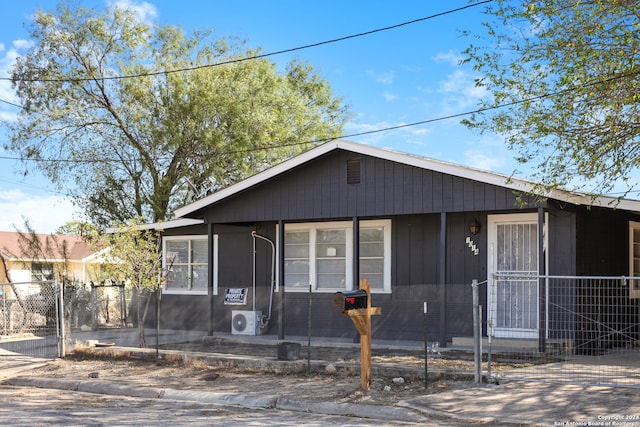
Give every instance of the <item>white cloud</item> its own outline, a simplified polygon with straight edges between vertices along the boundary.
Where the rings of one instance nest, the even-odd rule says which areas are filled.
[[[31,226],[36,232],[43,233],[53,233],[61,226],[79,216],[79,212],[75,206],[68,200],[59,196],[36,196],[27,194],[17,188],[12,190],[4,190],[0,194],[0,211],[3,213],[0,216],[0,231],[14,231],[16,227],[21,230],[24,230],[24,217],[28,220]]]
[[[472,74],[461,69],[457,69],[453,73],[448,75],[446,80],[441,81],[439,91],[443,93],[453,93],[462,94],[477,99],[482,97],[487,93],[485,88],[475,86],[475,75]]]
[[[7,77],[11,75],[11,69],[15,63],[17,58],[21,55],[21,51],[28,49],[33,46],[33,42],[27,40],[19,39],[13,41],[9,50],[5,50],[3,44],[0,50],[4,55],[0,59],[0,76]],[[11,82],[7,80],[0,80],[0,99],[6,102],[0,102],[0,119],[8,121],[16,121],[16,107],[10,106],[7,102],[18,104],[20,103],[11,86]]]
[[[456,69],[453,73],[448,75],[446,80],[441,81],[438,89],[438,93],[442,94],[441,105],[442,111],[439,113],[444,116],[452,114],[456,114],[474,109],[478,105],[478,101],[488,95],[486,88],[475,86],[475,75],[466,71],[461,69]]]
[[[12,112],[2,111],[0,108],[0,121],[12,122],[16,120],[16,114]],[[5,104],[7,103],[4,103],[0,102],[0,105]],[[0,99],[5,99],[1,97],[1,95],[0,94]]]
[[[34,42],[29,40],[17,39],[19,40],[14,40],[12,43],[13,49],[14,47],[17,51],[18,50],[28,49],[34,46]]]
[[[469,149],[464,152],[465,163],[469,166],[488,171],[500,171],[505,164],[505,160],[503,157],[495,155],[495,153],[478,148],[476,149]]]
[[[149,22],[157,18],[158,14],[156,7],[150,3],[144,1],[128,0],[110,0],[106,2],[108,7],[116,7],[125,10],[129,10],[133,12],[138,18],[141,21]]]
[[[401,65],[400,68],[408,72],[413,73],[418,73],[423,71],[424,69],[424,67],[415,65]]]
[[[395,73],[392,71],[380,72],[376,72],[372,70],[367,70],[367,74],[374,79],[373,80],[377,82],[385,85],[389,85],[393,84],[395,77]]]
[[[389,102],[390,101],[392,101],[398,98],[399,97],[395,94],[389,92],[385,92],[382,94],[385,100]]]
[[[413,126],[386,131],[362,135],[346,139],[360,143],[367,144],[383,148],[420,155],[425,152],[425,148],[429,145],[429,136],[432,131],[432,127],[425,125],[420,126]],[[403,121],[393,122],[384,121],[370,122],[366,123],[366,117],[358,117],[358,123],[352,123],[346,126],[345,134],[351,134],[360,133],[402,126],[407,123]]]
[[[432,58],[435,62],[442,63],[447,63],[453,66],[458,66],[464,58],[462,55],[451,50],[447,52],[442,52],[437,54]]]
[[[430,133],[430,129],[428,128],[417,128],[412,131],[412,133],[413,135],[418,136],[422,136],[427,134]]]
[[[507,175],[512,175],[520,166],[514,158],[514,154],[507,146],[502,136],[494,134],[486,134],[481,136],[476,136],[471,139],[468,139],[466,144],[469,148],[464,151],[464,164],[480,169],[500,173]],[[468,134],[472,134],[469,130]]]

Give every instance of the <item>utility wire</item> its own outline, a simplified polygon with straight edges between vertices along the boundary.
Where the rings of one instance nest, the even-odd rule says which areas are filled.
[[[221,152],[220,155],[230,154],[247,153],[273,149],[276,148],[284,148],[305,145],[312,145],[338,139],[345,139],[360,136],[396,130],[441,121],[477,114],[530,102],[538,101],[555,96],[573,92],[579,89],[583,89],[638,75],[640,71],[633,72],[611,77],[606,79],[589,82],[553,92],[537,95],[529,98],[517,100],[501,104],[484,107],[469,111],[399,125],[375,129],[369,131],[347,134],[319,140],[311,140],[289,144],[271,145],[269,147],[248,149],[244,150],[234,150]],[[4,156],[0,156],[0,159],[28,161],[60,162],[77,163],[83,163],[106,162],[108,161],[119,162],[115,160],[103,159],[88,160],[66,159],[43,159],[21,158]]]
[[[57,195],[63,196],[67,197],[72,195],[70,193],[57,190],[40,186],[30,184],[25,182],[8,179],[9,178],[0,177],[0,182],[8,183],[9,184],[16,185],[24,187],[43,191]]]
[[[23,109],[24,108],[23,106],[3,99],[0,99],[0,102]]]
[[[268,147],[243,150],[230,150],[220,153],[220,155],[229,154],[247,153],[278,148],[284,148],[305,145],[312,145],[338,139],[344,139],[405,128],[476,114],[529,102],[542,100],[546,98],[572,92],[580,88],[586,88],[613,81],[620,79],[634,76],[640,74],[640,71],[630,73],[621,75],[598,81],[590,82],[580,85],[550,93],[542,94],[529,98],[492,106],[480,108],[475,110],[414,122],[390,127],[375,129],[370,131],[348,134],[320,140],[312,140],[288,144],[271,145]],[[4,156],[0,156],[0,159],[11,160],[80,163],[106,162],[111,160],[105,159],[88,160],[66,159],[42,159],[20,158]],[[627,193],[640,193],[640,189],[626,192]]]
[[[492,2],[494,0],[483,0],[478,2],[432,15],[393,25],[337,38],[300,46],[253,56],[234,59],[213,64],[207,64],[181,68],[173,70],[168,70],[119,76],[101,76],[100,80],[117,80],[166,75],[231,64],[283,54],[348,40],[394,29],[432,19],[461,11],[484,4]],[[29,82],[70,82],[93,81],[95,78],[88,77],[86,78],[62,79],[43,79],[39,78],[29,79],[18,79],[18,81]],[[11,78],[5,77],[0,77],[0,80],[11,80]]]

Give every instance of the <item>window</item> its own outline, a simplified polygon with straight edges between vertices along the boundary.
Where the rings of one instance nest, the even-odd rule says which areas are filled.
[[[287,231],[285,237],[285,285],[297,289],[304,288],[308,286],[310,270],[310,233],[308,229],[301,231]]]
[[[328,222],[324,223],[285,224],[284,263],[285,287],[286,291],[309,291],[309,282],[315,292],[333,292],[357,288],[358,284],[353,284],[353,261],[353,222]],[[375,220],[373,221],[361,221],[359,237],[360,243],[360,276],[369,280],[372,292],[390,293],[390,242],[391,224],[390,220]]]
[[[49,281],[54,279],[54,269],[52,263],[42,262],[32,262],[31,267],[31,281]]]
[[[385,289],[385,227],[377,226],[379,227],[365,227],[360,229],[360,274],[362,278],[366,278],[370,285],[371,289]]]
[[[347,229],[316,229],[316,289],[323,290],[345,289],[347,280],[346,274],[347,270]]]
[[[164,291],[167,293],[190,293],[207,294],[208,276],[208,249],[207,236],[171,236],[163,238],[163,269],[166,273],[166,281]]]

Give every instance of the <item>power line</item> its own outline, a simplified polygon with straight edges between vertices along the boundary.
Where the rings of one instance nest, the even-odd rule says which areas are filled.
[[[23,106],[3,99],[0,99],[0,102],[23,109],[24,108]]]
[[[399,125],[375,129],[369,131],[347,134],[319,140],[311,140],[287,144],[272,145],[262,148],[255,148],[243,150],[225,151],[220,153],[220,155],[229,154],[248,153],[277,148],[284,148],[305,145],[311,145],[325,142],[336,139],[345,139],[360,136],[390,131],[432,123],[471,115],[504,108],[530,102],[538,101],[555,96],[573,92],[579,89],[583,89],[638,75],[640,71],[633,72],[612,77],[601,80],[598,80],[556,91],[537,95],[529,98],[517,100],[501,104],[484,107],[469,111]],[[68,159],[42,159],[20,158],[4,156],[0,156],[0,159],[10,160],[31,161],[58,162],[74,163],[117,162],[117,160],[103,159],[86,160]]]
[[[0,177],[0,182],[11,184],[42,191],[58,195],[67,197],[71,196],[71,194],[57,190],[52,189],[40,186],[38,186],[27,183],[21,181],[17,181],[2,177]]]
[[[197,70],[200,69],[209,68],[263,58],[297,51],[348,40],[398,28],[432,19],[461,11],[484,4],[492,2],[494,0],[482,0],[482,1],[428,16],[412,20],[389,26],[337,38],[300,46],[253,56],[234,59],[213,64],[207,64],[189,67],[185,67],[173,70],[168,70],[119,76],[101,76],[100,80],[117,80],[156,76]],[[86,78],[60,79],[46,79],[42,78],[26,79],[17,79],[18,81],[29,82],[72,82],[91,81],[95,79],[88,77]],[[12,80],[7,77],[0,77],[0,80]]]
[[[638,75],[640,71],[635,71],[630,73],[620,75],[601,80],[589,82],[576,86],[548,93],[541,94],[536,96],[524,99],[516,100],[507,103],[481,108],[474,110],[425,120],[406,124],[346,135],[338,138],[347,138],[366,135],[426,124],[485,112],[489,111],[513,106],[534,101],[538,101],[555,96],[573,92],[579,89],[583,89]]]

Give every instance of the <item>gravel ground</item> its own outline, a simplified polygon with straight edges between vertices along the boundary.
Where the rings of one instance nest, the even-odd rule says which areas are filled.
[[[467,375],[440,375],[438,380],[424,384],[424,357],[416,353],[392,351],[374,351],[372,355],[372,365],[400,366],[410,368],[407,375],[394,377],[372,375],[371,388],[365,391],[361,389],[359,367],[360,349],[311,347],[311,360],[323,360],[329,363],[353,363],[354,369],[326,370],[316,370],[310,373],[279,373],[229,366],[212,366],[197,357],[181,357],[174,354],[165,355],[158,363],[154,358],[132,358],[126,353],[119,354],[101,351],[91,348],[77,347],[68,358],[54,360],[44,367],[25,374],[31,376],[80,380],[106,381],[129,385],[235,393],[250,395],[272,394],[277,396],[314,399],[322,401],[361,403],[389,405],[399,401],[435,393],[474,386]],[[214,352],[239,355],[262,356],[275,359],[277,354],[276,346],[211,343],[196,342],[162,346],[163,350],[180,350],[193,354]],[[433,355],[429,359],[429,371],[452,372],[472,372],[473,364],[470,360],[450,359]],[[299,357],[307,358],[307,350],[303,348]]]

